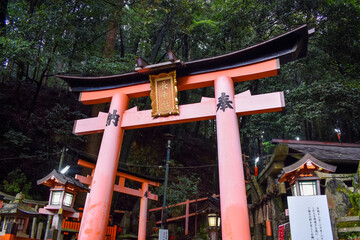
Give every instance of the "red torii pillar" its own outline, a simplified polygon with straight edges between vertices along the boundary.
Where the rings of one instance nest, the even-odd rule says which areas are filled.
[[[241,239],[251,239],[245,183],[240,139],[238,121],[235,109],[232,105],[234,101],[234,85],[232,79],[226,76],[220,76],[215,81],[215,99],[219,99],[216,116],[217,141],[218,151],[219,177],[219,181],[221,201],[220,200],[221,210],[221,223],[223,239],[239,239],[234,236],[241,236]],[[219,105],[222,100],[223,106]]]
[[[79,239],[104,239],[106,232],[106,225],[107,227],[113,192],[113,187],[115,180],[118,164],[121,145],[124,131],[120,125],[123,116],[122,113],[127,109],[129,98],[124,94],[118,93],[113,95],[109,111],[109,115],[114,114],[115,118],[111,118],[106,123],[100,149],[98,156],[96,167],[91,185],[91,191],[86,200],[83,216],[79,233]],[[119,113],[122,115],[115,115]]]

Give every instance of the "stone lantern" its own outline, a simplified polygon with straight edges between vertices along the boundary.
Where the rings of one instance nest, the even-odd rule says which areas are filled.
[[[50,194],[48,204],[43,208],[39,208],[39,213],[54,216],[53,220],[52,225],[58,232],[59,237],[61,232],[62,221],[64,217],[79,218],[79,213],[75,211],[74,207],[75,197],[79,191],[89,191],[87,187],[80,182],[74,178],[68,176],[54,169],[52,172],[43,178],[37,181],[37,185],[44,185],[50,187]]]

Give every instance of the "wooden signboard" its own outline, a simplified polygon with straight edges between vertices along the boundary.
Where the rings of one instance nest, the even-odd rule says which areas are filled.
[[[152,117],[166,116],[173,115],[178,115],[179,111],[177,93],[177,89],[176,72],[174,71],[169,73],[162,73],[158,75],[150,75],[151,91],[150,95],[152,102]]]

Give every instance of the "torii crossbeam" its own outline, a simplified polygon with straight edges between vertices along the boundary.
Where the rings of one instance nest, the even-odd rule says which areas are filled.
[[[105,77],[88,77],[58,76],[67,81],[72,91],[80,93],[80,101],[86,104],[91,104],[111,102],[109,113],[100,113],[98,117],[76,121],[74,128],[74,134],[87,134],[103,132],[103,137],[91,185],[91,190],[86,202],[79,236],[80,240],[92,239],[103,240],[105,236],[105,228],[110,209],[117,167],[124,130],[147,127],[212,119],[216,118],[220,193],[221,199],[222,239],[226,240],[235,239],[251,240],[247,208],[247,204],[238,121],[238,115],[243,115],[279,111],[285,106],[283,93],[272,93],[253,96],[248,92],[235,95],[234,83],[258,79],[277,75],[280,65],[306,56],[308,36],[307,26],[305,25],[268,41],[243,50],[212,58],[194,61],[182,64],[176,59],[169,57],[170,61],[166,63],[144,66],[136,72]],[[179,106],[179,115],[173,115],[166,117],[153,118],[149,110],[139,111],[135,108],[127,109],[130,98],[149,96],[150,92],[150,86],[148,74],[159,74],[165,71],[176,70],[178,91],[214,86],[215,94],[215,99],[204,98],[198,103]],[[144,240],[147,233],[139,231],[138,239]]]

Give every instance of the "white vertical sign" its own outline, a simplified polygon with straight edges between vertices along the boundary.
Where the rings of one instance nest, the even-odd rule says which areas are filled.
[[[168,229],[159,229],[159,240],[168,240]]]
[[[326,240],[333,239],[329,212],[327,200],[325,195],[319,195],[315,196],[297,196],[287,198],[289,211],[290,224],[291,236],[292,240]]]

